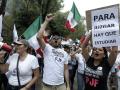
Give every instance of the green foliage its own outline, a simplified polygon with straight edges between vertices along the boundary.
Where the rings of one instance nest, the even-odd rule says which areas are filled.
[[[5,13],[5,9],[7,0],[1,0],[0,3],[1,4],[0,7],[0,14],[4,15]]]
[[[51,21],[50,25],[49,25],[51,29],[52,34],[53,33],[56,32],[60,34],[62,36],[69,35],[69,31],[65,29],[65,25],[64,27],[66,21],[66,17],[65,19],[66,13],[57,12],[55,15],[55,17],[53,21]]]
[[[10,14],[11,15],[7,16],[6,15],[5,22],[9,24],[5,24],[5,27],[7,26],[7,28],[5,28],[5,29],[7,34],[11,36],[12,37],[11,38],[9,38],[5,37],[7,38],[6,40],[10,41],[11,39],[11,42],[12,40],[12,38],[13,25],[15,22],[17,30],[19,36],[23,34],[24,32],[29,26],[37,17],[41,15],[43,20],[41,21],[44,21],[45,17],[48,13],[54,13],[55,15],[55,19],[49,24],[51,25],[49,25],[52,31],[52,33],[57,32],[59,32],[61,36],[69,36],[73,38],[73,39],[78,38],[79,38],[84,31],[84,27],[83,23],[80,23],[76,28],[77,30],[73,33],[72,33],[68,30],[66,29],[64,25],[65,25],[66,19],[68,15],[68,12],[64,13],[59,12],[59,11],[63,6],[62,4],[63,0],[8,0],[9,2],[7,10]]]
[[[11,30],[13,29],[13,25],[12,22],[13,24],[12,19],[13,19],[12,16],[6,16],[8,17],[4,17],[3,24],[3,29],[2,34],[5,42],[10,43],[12,40],[12,34]]]
[[[19,8],[18,6],[17,10],[15,10],[14,14],[13,12],[13,17],[15,17],[14,22],[16,23],[17,27],[17,28],[19,31],[20,36],[29,26],[40,14],[40,9],[38,3],[33,0],[22,0],[20,1],[19,2]]]
[[[48,13],[54,13],[59,10],[60,10],[61,6],[62,8],[61,4],[62,0],[19,0],[19,6],[15,11],[13,15],[13,17],[16,17],[14,21],[16,23],[17,27],[18,28],[20,32],[18,33],[23,33],[30,24],[40,15],[42,15],[43,21],[45,17]],[[18,1],[16,1],[16,5],[18,2]]]
[[[60,35],[64,37],[67,36],[72,37],[70,38],[74,39],[78,38],[79,39],[84,32],[84,27],[85,27],[83,23],[83,21],[82,21],[75,27],[76,31],[75,32],[71,32],[67,29],[66,29],[64,25],[65,25],[66,20],[68,13],[69,12],[65,13],[58,12],[55,16],[55,18],[50,24],[50,26],[52,30],[51,30],[54,34],[54,32],[58,32]]]
[[[44,21],[45,16],[49,13],[54,13],[59,10],[60,10],[61,6],[62,8],[61,2],[62,4],[63,0],[8,0],[7,5],[9,6],[6,6],[6,11],[10,14],[9,16],[5,16],[5,20],[4,20],[6,24],[5,23],[5,27],[6,27],[8,28],[5,28],[5,32],[3,33],[11,36],[12,36],[13,27],[14,22],[16,25],[17,31],[19,36],[22,35],[22,34],[29,26],[37,17],[41,15]],[[11,38],[7,38],[6,35],[4,35],[6,39],[6,40],[9,39],[8,41],[12,41],[12,37]],[[10,18],[12,19],[7,19]],[[9,30],[9,34],[8,32]]]

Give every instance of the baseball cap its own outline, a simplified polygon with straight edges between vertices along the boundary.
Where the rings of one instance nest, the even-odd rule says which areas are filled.
[[[15,41],[14,44],[19,45],[24,45],[28,47],[29,47],[29,44],[27,40],[23,39],[17,41]]]

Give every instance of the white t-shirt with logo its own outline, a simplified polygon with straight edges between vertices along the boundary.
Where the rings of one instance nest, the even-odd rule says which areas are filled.
[[[67,58],[68,54],[62,49],[58,48],[53,48],[51,45],[47,44],[46,45],[46,46],[44,50],[44,68],[43,77],[43,81],[45,84],[52,85],[59,85],[64,83],[64,64],[68,64],[68,60]]]
[[[32,78],[32,76],[33,70],[39,67],[38,61],[36,57],[32,55],[28,54],[25,59],[26,60],[20,61],[19,62],[19,68],[18,66],[20,75],[19,76],[20,80],[20,84],[23,85],[27,84]],[[8,81],[10,85],[18,86],[17,72],[16,67],[17,66],[18,54],[16,53],[12,55],[11,55],[7,61],[8,65],[9,63],[9,68],[8,72],[9,74]]]

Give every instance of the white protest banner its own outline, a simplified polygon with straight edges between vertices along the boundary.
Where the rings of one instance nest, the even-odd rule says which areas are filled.
[[[91,15],[92,29],[92,33],[93,47],[103,47],[114,46],[118,46],[120,44],[119,41],[119,37],[118,39],[119,33],[119,5],[111,5],[113,6],[109,6],[107,7],[94,10],[91,11]]]

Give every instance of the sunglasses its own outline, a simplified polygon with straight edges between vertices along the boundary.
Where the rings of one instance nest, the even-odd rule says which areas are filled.
[[[57,40],[62,38],[58,36],[53,36],[52,39]]]

